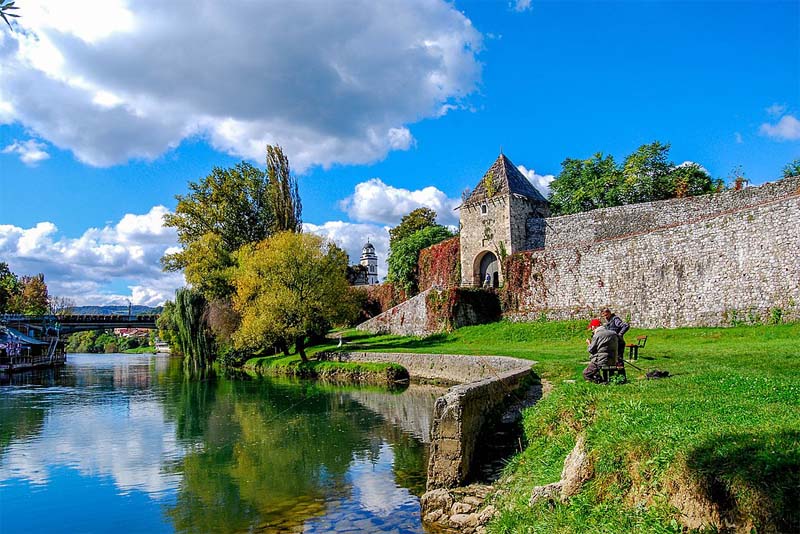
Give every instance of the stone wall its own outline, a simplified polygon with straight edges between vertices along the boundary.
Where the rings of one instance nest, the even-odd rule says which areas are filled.
[[[515,358],[499,356],[471,356],[443,354],[386,353],[349,351],[350,352],[324,352],[319,354],[318,358],[331,361],[354,362],[398,363],[407,369],[412,378],[428,380],[441,380],[452,383],[467,383],[480,381],[487,378],[496,377],[521,368],[529,369],[533,362]]]
[[[506,285],[505,291],[513,295],[513,307],[504,311],[515,319],[539,318],[543,313],[549,318],[589,317],[607,305],[622,317],[629,315],[633,325],[641,327],[711,326],[770,320],[800,318],[800,196],[797,189],[800,179],[794,178],[756,188],[686,199],[628,206],[547,220],[547,247],[508,259],[506,271],[522,265],[526,269],[524,277],[507,276],[517,282]],[[559,227],[563,232],[572,232],[572,239],[567,240],[559,233],[550,234]]]
[[[465,326],[497,321],[501,316],[500,304],[495,292],[469,288],[451,288],[442,290],[430,289],[358,325],[357,329],[375,334],[386,334],[424,336]]]
[[[413,297],[358,325],[356,329],[374,334],[394,334],[399,335],[422,336],[430,334],[427,329],[428,319],[427,315],[426,296],[432,290],[427,290]]]
[[[427,490],[460,486],[469,480],[476,456],[479,439],[484,436],[482,430],[487,422],[498,414],[515,392],[521,388],[530,374],[530,362],[525,366],[474,382],[453,387],[443,396],[437,399],[434,410],[430,456],[428,467]]]
[[[528,219],[526,250],[570,246],[623,237],[674,227],[709,217],[756,207],[800,192],[800,177],[793,177],[755,187],[751,187],[738,191],[730,191],[684,198],[614,207],[565,216],[547,218],[544,222],[544,240],[542,234],[543,220],[535,218]]]
[[[469,479],[483,428],[486,422],[505,407],[530,374],[533,362],[509,357],[429,354],[376,353],[360,352],[328,352],[317,355],[320,359],[349,362],[392,362],[402,364],[413,378],[430,380],[436,379],[463,383],[449,389],[447,393],[437,399],[434,408],[428,471],[427,489],[448,488],[459,486]]]

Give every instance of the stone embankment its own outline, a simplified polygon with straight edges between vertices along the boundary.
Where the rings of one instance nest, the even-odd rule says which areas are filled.
[[[492,491],[491,486],[475,485],[460,487],[475,476],[480,445],[487,442],[485,433],[489,423],[499,418],[506,409],[526,395],[525,389],[532,387],[531,361],[507,357],[428,354],[407,354],[352,352],[330,352],[318,354],[319,359],[344,362],[391,362],[403,365],[408,371],[412,379],[436,380],[458,383],[437,399],[434,408],[428,469],[427,493],[421,499],[423,521],[440,527],[466,533],[482,531],[485,524],[494,514],[493,507],[484,505],[484,500]]]

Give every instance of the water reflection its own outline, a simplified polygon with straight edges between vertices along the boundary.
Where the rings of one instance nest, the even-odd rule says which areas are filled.
[[[106,520],[122,522],[128,530],[195,532],[331,532],[345,529],[354,532],[421,532],[418,497],[424,489],[429,417],[438,392],[415,388],[403,394],[355,388],[340,388],[307,382],[214,380],[185,381],[179,361],[165,356],[71,356],[69,366],[57,372],[13,376],[12,383],[0,388],[0,502],[5,510],[21,507],[32,512],[24,522],[0,511],[0,531],[15,531],[24,524],[27,531],[86,531],[86,521],[70,515],[81,514],[81,503],[62,498],[65,485],[75,493],[103,493],[110,504],[100,511],[97,531],[108,531]],[[56,513],[62,520],[36,516],[36,507]]]

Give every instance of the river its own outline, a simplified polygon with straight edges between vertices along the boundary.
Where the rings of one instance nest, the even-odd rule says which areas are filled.
[[[433,404],[442,389],[413,386],[401,393],[372,388],[340,387],[305,381],[225,379],[189,382],[182,377],[180,361],[168,355],[106,355],[72,354],[62,369],[15,374],[0,385],[0,533],[33,532],[155,532],[366,533],[423,533],[419,512],[419,496],[424,492],[430,419]]]

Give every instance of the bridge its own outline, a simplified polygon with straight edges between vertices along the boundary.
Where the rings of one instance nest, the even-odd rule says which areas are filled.
[[[43,315],[2,314],[0,318],[0,324],[19,329],[18,327],[32,328],[44,330],[53,329],[59,334],[69,334],[80,331],[120,328],[135,328],[156,329],[157,314],[121,315],[120,314],[108,315],[79,314]]]

